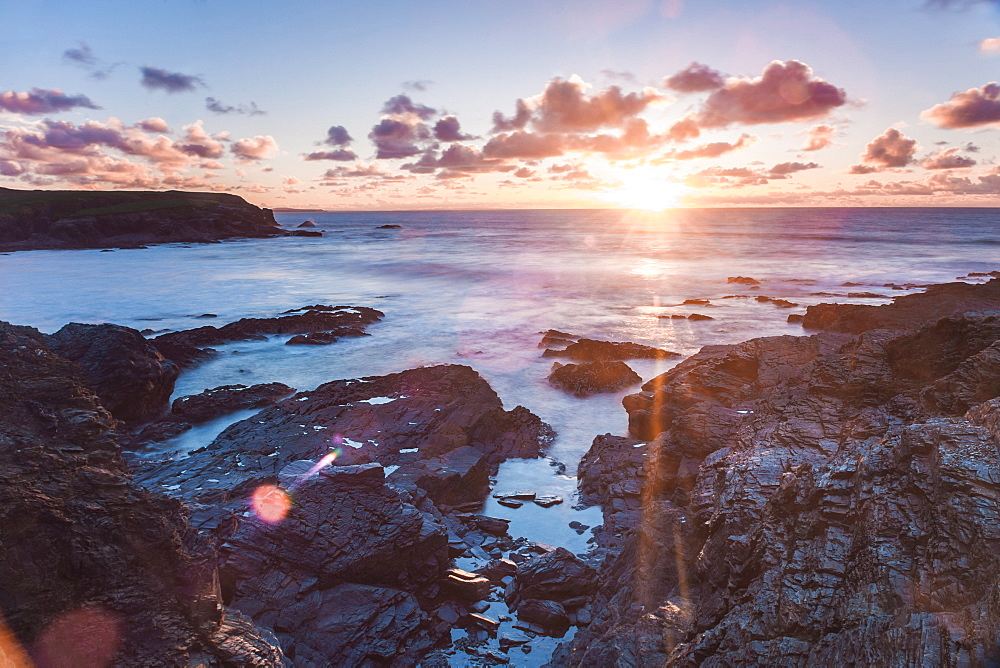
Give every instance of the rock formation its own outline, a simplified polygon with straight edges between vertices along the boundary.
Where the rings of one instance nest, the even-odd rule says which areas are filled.
[[[99,248],[111,246],[140,246],[146,244],[170,242],[206,242],[238,237],[267,237],[287,234],[277,224],[270,210],[259,208],[232,194],[171,191],[157,192],[24,191],[0,188],[0,251]]]
[[[100,404],[79,364],[54,353],[48,346],[50,340],[33,329],[0,323],[0,504],[0,570],[2,619],[38,665],[129,665],[282,666],[284,658],[274,636],[222,606],[213,545],[191,527],[182,504],[134,484],[121,460],[113,416]]]
[[[581,467],[582,487],[588,497],[605,502],[606,532],[598,534],[608,552],[594,605],[595,621],[555,654],[553,665],[991,665],[999,658],[1000,602],[994,591],[1000,575],[1000,333],[1000,280],[980,286],[945,284],[885,306],[811,306],[806,321],[834,331],[802,337],[768,337],[728,346],[709,346],[625,399],[633,433],[652,442],[645,446],[612,437],[599,438]]]

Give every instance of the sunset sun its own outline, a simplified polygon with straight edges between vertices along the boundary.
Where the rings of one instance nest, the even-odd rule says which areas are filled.
[[[620,187],[603,193],[602,198],[618,207],[623,208],[656,212],[683,206],[683,199],[688,190],[685,186],[675,183],[664,178],[655,178],[644,176],[639,178],[625,180]]]

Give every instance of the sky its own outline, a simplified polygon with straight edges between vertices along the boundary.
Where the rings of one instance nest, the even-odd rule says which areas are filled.
[[[618,207],[657,210],[678,206],[1000,206],[1000,0],[836,0],[784,2],[741,0],[328,1],[272,0],[0,0],[0,187],[27,189],[170,189],[233,192],[262,207],[353,210]]]

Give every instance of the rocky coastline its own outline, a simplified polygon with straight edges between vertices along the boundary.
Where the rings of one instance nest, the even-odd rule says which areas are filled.
[[[33,661],[68,652],[80,662],[144,665],[266,666],[299,665],[446,666],[456,651],[471,665],[519,665],[514,651],[541,637],[577,630],[551,657],[553,666],[772,665],[987,665],[998,658],[1000,553],[1000,282],[937,285],[882,306],[820,305],[806,309],[806,333],[705,348],[625,398],[630,436],[598,435],[579,467],[580,502],[603,507],[594,550],[585,556],[511,536],[506,521],[480,514],[498,465],[508,458],[537,458],[554,438],[550,427],[522,406],[506,410],[489,384],[470,367],[455,364],[416,368],[389,375],[338,379],[303,392],[279,383],[214,388],[167,404],[177,376],[225,342],[279,336],[326,344],[370,333],[383,314],[367,307],[314,305],[263,318],[146,337],[124,326],[71,324],[52,335],[0,322],[0,519],[1,621]],[[676,357],[676,353],[620,342],[599,342],[550,330],[543,339],[544,356],[570,359],[553,383],[581,396],[635,382],[602,375],[623,359]],[[208,445],[188,453],[142,451],[201,422],[248,408],[259,412],[232,424]],[[515,626],[487,611],[502,600]],[[456,568],[456,558],[487,564],[472,571]],[[471,630],[456,648],[450,632],[458,626]],[[510,492],[510,502],[531,502],[526,493]]]
[[[202,243],[237,238],[256,238],[295,235],[322,236],[320,231],[287,231],[278,225],[271,210],[259,208],[232,194],[171,191],[156,192],[142,191],[87,192],[83,191],[28,191],[0,188],[0,252],[49,249],[132,248],[167,242]]]

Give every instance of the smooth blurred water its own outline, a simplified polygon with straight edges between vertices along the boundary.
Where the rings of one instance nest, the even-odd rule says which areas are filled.
[[[577,400],[549,387],[545,379],[552,365],[537,348],[541,333],[552,327],[581,336],[639,342],[690,354],[706,344],[734,342],[755,336],[802,332],[786,316],[818,301],[872,303],[879,300],[846,298],[848,291],[870,291],[890,296],[904,293],[883,284],[945,282],[971,271],[990,271],[1000,266],[1000,211],[991,209],[691,209],[652,214],[621,211],[506,211],[279,214],[276,218],[289,229],[310,218],[325,237],[242,240],[190,246],[171,244],[139,250],[31,251],[0,256],[0,319],[52,332],[68,322],[110,322],[156,331],[225,323],[245,316],[272,316],[283,310],[316,303],[376,306],[387,314],[384,321],[369,328],[372,336],[323,347],[283,346],[284,338],[224,345],[221,357],[185,373],[177,384],[176,397],[224,384],[281,381],[305,390],[332,379],[389,373],[420,365],[461,362],[473,366],[491,383],[508,408],[521,403],[553,425],[560,434],[549,455],[567,464],[569,475],[597,433],[625,433],[626,418],[618,393]],[[801,308],[787,310],[751,299],[720,299],[728,295],[763,295],[795,301]],[[672,362],[629,362],[645,381],[672,366]],[[536,479],[564,492],[568,486],[543,464]],[[189,433],[179,446],[192,447],[211,437],[217,426]],[[727,277],[742,275],[762,280],[759,290],[726,282]],[[697,312],[716,318],[701,322],[656,317]],[[687,298],[711,298],[709,306],[677,306]],[[195,319],[204,312],[218,314],[217,320]],[[401,229],[376,229],[383,224],[401,224]]]

